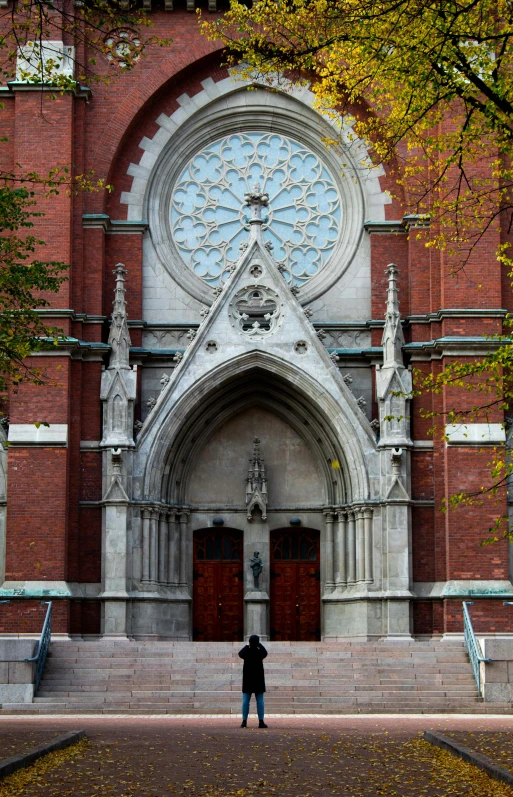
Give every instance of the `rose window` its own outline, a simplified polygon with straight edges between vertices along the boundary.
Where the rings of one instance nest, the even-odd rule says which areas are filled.
[[[128,28],[119,28],[111,32],[104,41],[107,50],[106,54],[107,58],[111,63],[120,67],[125,68],[139,59],[142,48],[141,42],[136,32]]]
[[[170,215],[173,239],[183,259],[196,275],[214,288],[225,282],[240,256],[240,245],[248,240],[249,218],[244,198],[256,181],[269,197],[269,205],[264,212],[263,238],[273,245],[273,255],[288,282],[301,286],[321,271],[334,251],[341,229],[341,201],[334,179],[316,155],[302,144],[278,134],[245,133],[230,135],[210,145],[194,156],[180,175],[173,192]]]

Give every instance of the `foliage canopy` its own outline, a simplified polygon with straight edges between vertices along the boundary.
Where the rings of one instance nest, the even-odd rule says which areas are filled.
[[[320,109],[348,115],[355,134],[370,144],[376,162],[392,162],[398,165],[410,212],[431,215],[433,232],[429,245],[437,245],[452,256],[452,269],[462,268],[478,241],[501,219],[502,228],[511,228],[513,207],[513,174],[509,162],[513,133],[513,6],[509,0],[471,0],[467,2],[418,0],[260,0],[250,5],[234,0],[227,15],[213,23],[203,22],[204,32],[212,38],[220,38],[228,47],[233,60],[245,62],[247,74],[273,84],[309,79]],[[490,169],[475,168],[488,156]],[[507,260],[507,247],[501,245],[498,255]],[[371,112],[362,112],[362,99]]]
[[[242,60],[246,77],[277,86],[310,81],[319,109],[352,124],[352,136],[365,140],[376,163],[386,162],[403,188],[407,212],[429,216],[432,226],[425,246],[442,249],[448,269],[466,278],[465,268],[477,255],[477,244],[494,245],[499,262],[512,272],[513,266],[509,240],[513,225],[513,5],[510,0],[257,0],[251,4],[232,0],[230,12],[222,19],[201,24],[206,35],[224,41],[233,64]],[[444,424],[480,422],[513,414],[513,347],[507,334],[490,341],[488,356],[451,362],[440,371],[417,379],[417,395],[428,389],[436,394],[457,385],[465,399],[456,402],[457,408],[424,414]],[[513,479],[513,464],[506,449],[497,448],[490,457],[491,483],[471,494],[463,493],[449,497],[451,505],[476,503],[486,494],[499,500]]]

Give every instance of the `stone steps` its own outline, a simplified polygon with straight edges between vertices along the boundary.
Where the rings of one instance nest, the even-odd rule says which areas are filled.
[[[461,641],[417,641],[377,642],[345,641],[333,643],[267,643],[269,656],[265,663],[267,689],[266,712],[272,714],[409,713],[485,713],[489,710],[478,695],[467,654]],[[242,643],[139,642],[105,640],[83,641],[58,640],[52,643],[39,693],[33,704],[2,706],[1,713],[33,714],[108,713],[151,714],[221,714],[236,715],[240,713],[242,662],[236,657]],[[492,712],[505,713],[507,708],[493,703]]]
[[[99,700],[134,699],[150,697],[169,701],[174,700],[194,699],[203,696],[222,697],[233,696],[233,699],[240,700],[240,686],[238,691],[212,690],[196,690],[188,692],[174,691],[140,690],[132,690],[124,692],[90,692],[79,694],[69,691],[51,693],[40,691],[34,702],[50,701],[65,697],[66,699],[76,701],[84,701],[86,695],[88,700]],[[409,699],[417,696],[444,695],[452,695],[456,697],[475,696],[475,688],[469,687],[462,689],[446,687],[439,689],[380,689],[370,684],[365,686],[359,686],[345,690],[343,697],[348,698],[352,693],[356,697],[363,694],[374,695],[395,696],[399,699]],[[297,702],[322,699],[327,702],[340,699],[340,694],[327,693],[320,690],[316,693],[309,694],[291,693],[275,694],[267,692],[267,699],[275,703],[291,701]]]

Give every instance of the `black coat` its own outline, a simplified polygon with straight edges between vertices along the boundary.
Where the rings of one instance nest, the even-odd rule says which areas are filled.
[[[254,647],[247,645],[239,651],[239,657],[244,660],[242,690],[243,693],[253,693],[258,694],[266,691],[263,662],[267,655],[267,652],[263,644]]]

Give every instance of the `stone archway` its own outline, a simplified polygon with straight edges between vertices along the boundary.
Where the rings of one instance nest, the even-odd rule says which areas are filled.
[[[165,530],[169,524],[170,547],[180,562],[173,565],[173,572],[181,574],[172,582],[143,584],[144,607],[137,600],[132,603],[133,628],[137,629],[147,623],[147,614],[155,595],[152,611],[161,618],[174,611],[181,619],[173,624],[181,636],[193,637],[193,535],[196,530],[213,527],[214,519],[244,532],[244,633],[260,633],[265,639],[269,633],[270,554],[269,529],[287,527],[296,516],[305,528],[320,529],[320,582],[322,602],[336,600],[335,613],[343,596],[335,595],[339,570],[332,565],[340,554],[345,515],[337,509],[370,501],[371,475],[379,459],[374,443],[342,393],[336,402],[332,393],[280,358],[256,350],[230,361],[205,377],[195,380],[181,396],[176,396],[168,413],[164,402],[160,403],[151,426],[147,426],[134,454],[135,497],[144,507],[133,519],[136,540],[139,533],[143,563],[147,551],[159,551],[151,536],[164,531],[162,550],[166,551]],[[245,499],[245,479],[254,436],[261,438],[261,453],[268,463],[269,484],[267,512],[248,515]],[[253,590],[249,560],[258,549],[265,565],[260,586]],[[169,620],[159,619],[156,624],[165,635]],[[365,529],[355,522],[355,540],[363,535]],[[159,572],[158,562],[153,562],[153,573]],[[367,544],[372,546],[372,535],[367,535]]]

